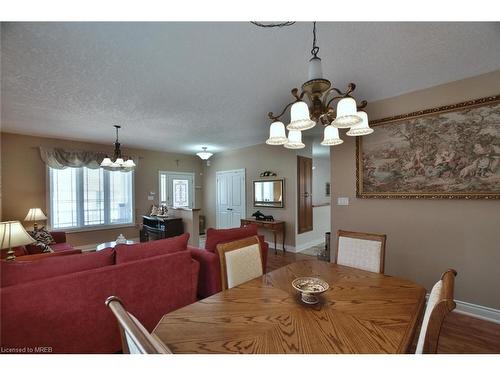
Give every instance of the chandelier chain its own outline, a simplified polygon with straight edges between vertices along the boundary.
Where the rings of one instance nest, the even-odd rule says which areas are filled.
[[[316,59],[319,52],[319,47],[317,47],[316,43],[317,39],[316,32],[316,21],[314,21],[313,24],[313,47],[311,51],[311,53]]]

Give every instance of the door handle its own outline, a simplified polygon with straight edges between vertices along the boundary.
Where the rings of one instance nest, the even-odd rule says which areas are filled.
[[[233,211],[233,209],[231,208],[227,208],[228,211]]]

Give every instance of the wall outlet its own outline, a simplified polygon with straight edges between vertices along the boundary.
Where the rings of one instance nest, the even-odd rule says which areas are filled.
[[[155,197],[154,195],[148,195],[148,201],[154,201]]]
[[[349,198],[347,197],[338,197],[337,200],[337,205],[341,206],[345,206],[349,205]]]

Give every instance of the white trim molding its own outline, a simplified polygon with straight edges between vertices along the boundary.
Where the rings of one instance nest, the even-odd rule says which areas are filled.
[[[458,313],[471,316],[480,319],[500,324],[500,310],[480,305],[470,303],[461,301],[455,300],[457,306],[454,311]]]

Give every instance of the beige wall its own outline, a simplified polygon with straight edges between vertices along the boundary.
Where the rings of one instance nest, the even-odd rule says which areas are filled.
[[[2,133],[1,140],[1,166],[2,192],[2,220],[23,220],[30,207],[41,207],[47,215],[46,198],[46,167],[40,157],[38,146],[59,147],[67,149],[91,150],[107,152],[112,152],[112,144],[105,145],[20,135],[7,133]],[[123,151],[128,154],[139,156],[139,162],[135,174],[135,214],[137,223],[141,223],[141,215],[148,213],[153,202],[146,200],[150,191],[156,192],[156,205],[158,202],[158,170],[194,172],[196,189],[195,204],[198,208],[203,207],[203,199],[202,188],[203,184],[201,160],[197,156],[133,149],[128,149],[124,147]],[[69,241],[74,245],[94,244],[115,239],[119,233],[123,233],[126,237],[133,238],[140,236],[137,227],[81,232],[68,234]]]
[[[205,167],[204,198],[205,205],[204,209],[207,221],[207,227],[216,227],[216,171],[221,171],[246,168],[246,214],[249,218],[257,209],[253,205],[253,181],[258,179],[261,172],[268,170],[276,172],[279,178],[285,178],[285,195],[284,208],[257,208],[262,212],[273,216],[277,219],[286,221],[286,245],[295,246],[295,220],[296,200],[295,196],[296,188],[296,152],[282,147],[262,144],[214,155],[210,160],[211,166]]]
[[[472,200],[448,200],[356,199],[355,194],[356,185],[355,144],[354,139],[342,134],[345,144],[334,147],[331,156],[332,190],[332,232],[342,229],[387,234],[386,274],[412,279],[430,289],[442,272],[451,267],[459,271],[456,283],[456,299],[467,302],[500,309],[500,201]],[[440,106],[500,93],[500,70],[491,73],[372,103],[368,107],[369,117],[375,119]],[[350,206],[335,206],[338,196],[350,197]]]

